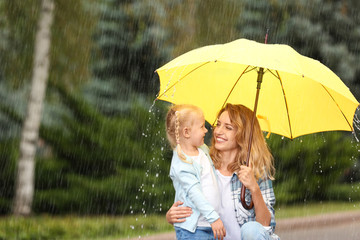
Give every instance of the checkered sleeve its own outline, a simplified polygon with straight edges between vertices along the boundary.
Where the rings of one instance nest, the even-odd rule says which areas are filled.
[[[276,224],[275,219],[275,212],[274,208],[275,202],[275,197],[272,184],[272,181],[269,179],[262,180],[260,179],[258,183],[265,203],[271,214],[271,220],[270,227],[271,225],[273,232],[275,229]]]

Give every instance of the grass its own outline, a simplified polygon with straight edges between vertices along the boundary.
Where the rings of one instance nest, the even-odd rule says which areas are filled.
[[[42,239],[40,240],[55,239],[73,239],[102,240],[111,240],[161,232],[172,231],[172,226],[168,224],[163,216],[154,215],[152,216],[127,216],[123,217],[103,216],[56,216],[42,215],[25,218],[19,218],[8,216],[0,218],[0,240],[10,239],[29,240]]]
[[[172,226],[167,223],[163,215],[151,215],[147,216],[143,215],[119,216],[58,216],[40,215],[27,218],[17,218],[9,216],[4,216],[0,218],[0,240],[11,239],[27,240],[66,239],[108,240],[116,240],[149,235],[162,232],[172,231]],[[325,202],[321,203],[308,203],[299,205],[287,206],[276,206],[276,218],[280,219],[296,217],[303,217],[334,212],[360,210],[360,202]]]
[[[319,203],[308,203],[292,205],[282,206],[276,206],[275,210],[276,212],[276,219],[281,219],[297,217],[304,217],[330,213],[348,211],[355,211],[360,210],[360,202],[321,202]]]

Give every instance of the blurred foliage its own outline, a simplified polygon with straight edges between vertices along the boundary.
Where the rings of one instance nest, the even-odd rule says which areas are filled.
[[[19,90],[15,90],[8,84],[4,82],[0,82],[0,129],[1,133],[0,136],[0,140],[4,140],[13,139],[20,135],[21,127],[23,119],[22,117],[25,113],[25,100],[24,96],[25,96],[23,89]]]
[[[16,166],[16,162],[18,155],[18,151],[19,141],[12,139],[2,140],[0,142],[0,183],[1,181],[0,190],[0,214],[5,214],[10,212],[11,208],[12,198],[14,194],[14,187],[15,183],[14,175]]]
[[[94,39],[96,46],[93,51],[94,57],[94,61],[92,65],[93,78],[91,82],[84,87],[85,97],[104,113],[109,116],[115,116],[130,108],[131,103],[130,99],[134,98],[134,93],[139,94],[155,94],[159,87],[159,83],[155,77],[154,71],[160,64],[168,59],[171,46],[166,46],[165,43],[169,35],[163,25],[166,21],[167,13],[160,1],[156,0],[152,1],[131,1],[110,0],[99,2],[99,20],[97,24]]]
[[[287,219],[297,217],[297,218],[328,214],[337,212],[341,213],[347,212],[356,211],[360,210],[360,202],[358,201],[351,202],[348,200],[344,201],[329,201],[309,202],[305,202],[293,204],[276,206],[276,219]]]
[[[93,40],[94,28],[98,18],[97,12],[92,9],[96,9],[96,4],[97,0],[73,0],[71,1],[55,0],[55,12],[52,31],[52,46],[50,56],[51,56],[50,73],[49,80],[54,82],[66,84],[73,87],[78,87],[80,84],[88,81],[90,77],[91,50],[94,46]]]
[[[340,177],[356,163],[359,156],[358,150],[359,145],[352,142],[352,139],[346,134],[335,132],[329,132],[325,133],[318,133],[300,137],[294,140],[285,139],[279,136],[274,135],[269,142],[269,146],[272,151],[275,160],[276,176],[274,187],[277,202],[281,204],[308,201],[314,201],[328,199],[328,191],[332,185],[339,183]],[[347,193],[348,198],[350,193]]]
[[[164,109],[159,108],[150,114],[147,107],[137,105],[135,99],[131,109],[124,116],[113,118],[105,117],[87,102],[76,92],[71,92],[62,86],[56,86],[63,102],[70,110],[72,114],[63,116],[64,125],[51,127],[43,126],[41,130],[41,136],[52,149],[53,152],[60,160],[48,159],[38,159],[36,185],[38,190],[35,197],[34,209],[38,212],[64,213],[69,212],[74,213],[99,214],[103,213],[114,214],[120,214],[134,212],[152,212],[161,211],[161,203],[167,207],[171,205],[172,194],[163,194],[172,190],[167,181],[167,172],[169,168],[169,163],[165,161],[162,155],[166,150],[160,148],[164,143],[164,126],[157,123],[164,118]]]
[[[4,0],[1,4],[3,10],[1,14],[3,20],[1,25],[3,34],[1,41],[3,46],[0,50],[1,75],[2,75],[16,88],[21,87],[24,82],[28,81],[31,77],[31,73],[33,58],[34,43],[40,6],[40,1],[36,0],[23,1],[21,0]]]
[[[360,200],[360,182],[355,182],[357,183],[345,184],[334,184],[328,187],[327,191],[326,192],[327,199],[335,201],[342,201],[355,202],[359,202]]]
[[[213,1],[172,0],[174,1],[163,1],[167,14],[167,20],[165,23],[167,29],[172,30],[168,40],[174,45],[171,55],[172,57],[176,57],[195,48],[211,44],[219,44],[228,42],[238,38],[239,34],[235,27],[234,28],[237,19],[242,11],[242,2],[237,0]]]
[[[360,55],[359,46],[360,34],[358,12],[359,4],[356,0],[340,1],[331,0],[269,1],[231,0],[215,1],[167,0],[142,1],[128,0],[117,0],[65,1],[57,0],[52,39],[50,78],[38,145],[36,169],[36,189],[33,207],[35,213],[67,214],[125,214],[140,213],[145,219],[148,213],[164,213],[173,203],[174,191],[168,173],[172,153],[165,138],[164,123],[167,104],[160,102],[152,103],[159,87],[155,70],[172,58],[191,49],[209,44],[222,43],[243,37],[262,42],[269,27],[269,43],[286,43],[301,53],[319,60],[336,72],[346,83],[359,100],[360,94],[359,62]],[[274,156],[277,172],[274,186],[278,204],[284,204],[330,199],[339,200],[358,199],[359,163],[359,146],[349,134],[335,133],[321,133],[299,138],[291,141],[272,134],[268,142]],[[22,121],[25,111],[28,83],[31,73],[33,45],[39,1],[0,0],[0,179],[2,183],[0,194],[0,214],[9,213],[14,190],[14,176]],[[61,227],[55,229],[51,230],[65,236]],[[42,240],[51,235],[43,232]]]
[[[276,0],[272,1],[262,0],[257,1],[247,0],[243,0],[243,12],[239,17],[237,25],[241,37],[252,39],[260,42],[264,42],[266,32],[269,28],[269,36],[268,43],[277,43],[288,44],[300,53],[307,56],[318,60],[324,64],[337,74],[352,90],[358,100],[360,97],[360,66],[358,63],[360,59],[360,27],[359,29],[360,20],[358,13],[360,6],[360,2],[356,0],[339,1],[337,0],[292,0],[288,1]]]
[[[54,26],[52,30],[52,40],[50,72],[50,81],[66,82],[69,85],[76,86],[81,82],[86,81],[89,77],[90,51],[92,47],[92,41],[93,27],[97,19],[96,14],[88,10],[95,0],[86,1],[86,5],[82,0],[67,1],[55,0],[55,6]],[[2,26],[3,38],[0,45],[0,63],[2,63],[1,74],[5,77],[1,80],[9,81],[15,88],[20,88],[31,79],[33,58],[33,52],[34,44],[40,1],[36,0],[22,1],[24,0],[4,0],[0,6],[3,11],[1,15],[0,26]]]

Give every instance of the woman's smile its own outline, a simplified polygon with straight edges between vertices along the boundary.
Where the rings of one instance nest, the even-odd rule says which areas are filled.
[[[225,138],[218,136],[216,136],[216,142],[221,143],[227,141]]]

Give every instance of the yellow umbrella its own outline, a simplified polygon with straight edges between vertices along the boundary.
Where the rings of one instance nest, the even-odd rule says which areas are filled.
[[[179,104],[187,103],[199,106],[204,112],[206,120],[211,124],[215,122],[216,114],[226,103],[241,104],[253,110],[256,93],[257,80],[259,68],[263,68],[264,72],[257,112],[262,130],[275,133],[292,139],[302,135],[318,132],[338,130],[353,131],[353,119],[355,111],[359,103],[338,76],[318,61],[301,55],[287,45],[273,44],[264,44],[244,39],[240,39],[223,45],[212,45],[193,50],[178,57],[156,70],[160,78],[160,89],[157,99]]]
[[[253,109],[258,118],[263,131],[272,132],[292,139],[302,135],[318,132],[338,130],[353,131],[353,118],[359,103],[338,76],[320,62],[302,55],[287,45],[273,44],[264,44],[244,39],[240,39],[223,45],[212,45],[193,50],[178,57],[156,70],[160,78],[160,89],[157,99],[163,100],[176,104],[192,104],[198,106],[204,111],[205,119],[211,124],[215,122],[216,114],[226,103],[241,104]],[[251,148],[251,136],[250,138],[249,152]],[[258,93],[261,86],[261,94]]]

